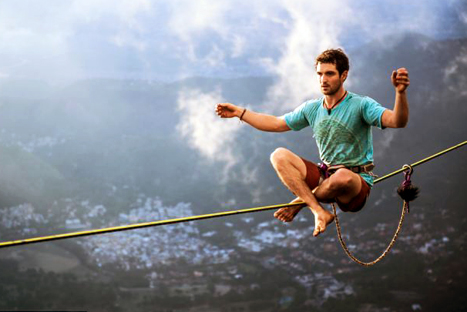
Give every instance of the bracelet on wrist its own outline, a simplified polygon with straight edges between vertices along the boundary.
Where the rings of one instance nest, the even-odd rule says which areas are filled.
[[[239,119],[241,122],[244,115],[247,110],[245,107],[240,117],[239,118]]]

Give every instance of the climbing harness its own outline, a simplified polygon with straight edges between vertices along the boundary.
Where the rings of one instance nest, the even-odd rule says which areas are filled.
[[[374,168],[375,167],[373,163],[369,163],[365,165],[355,166],[336,165],[328,166],[327,164],[323,163],[319,163],[318,166],[322,174],[323,178],[327,178],[338,170],[338,169],[345,168],[355,173],[366,173],[371,175],[373,176],[375,175],[371,172]]]
[[[91,230],[67,233],[24,239],[2,242],[0,242],[0,248],[11,247],[21,245],[57,240],[78,237],[88,236],[135,229],[173,224],[227,216],[270,210],[288,207],[302,206],[305,202],[290,203],[237,210],[214,213],[188,217],[173,219],[149,222],[113,227]],[[379,258],[369,263],[359,263],[363,265],[372,265],[380,260],[385,256],[396,240],[403,222],[407,209],[405,201],[404,203],[401,218],[398,228],[390,244]],[[410,169],[433,159],[467,144],[467,140],[463,142],[435,154],[410,165]],[[375,184],[395,175],[405,171],[408,167],[404,167],[375,180]],[[340,227],[338,219],[336,217],[336,225],[340,234]],[[342,236],[343,235],[339,234],[341,244],[343,243]],[[344,249],[352,257],[346,246]],[[333,205],[334,213],[336,216],[335,208]],[[358,263],[359,259],[353,259]]]

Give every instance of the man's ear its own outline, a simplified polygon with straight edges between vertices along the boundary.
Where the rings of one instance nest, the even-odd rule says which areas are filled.
[[[341,75],[341,79],[342,77],[344,82],[347,78],[348,76],[348,70],[344,71]]]

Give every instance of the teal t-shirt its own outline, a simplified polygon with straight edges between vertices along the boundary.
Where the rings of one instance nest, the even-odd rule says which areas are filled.
[[[367,164],[373,162],[373,144],[371,126],[375,126],[382,129],[381,116],[386,109],[374,100],[368,97],[349,92],[344,100],[329,112],[323,105],[324,98],[305,102],[293,111],[283,116],[287,124],[292,130],[297,131],[309,126],[313,129],[313,137],[316,139],[321,161],[328,165],[336,165],[355,166]],[[362,177],[371,187],[373,184],[373,177],[368,174],[362,173]]]

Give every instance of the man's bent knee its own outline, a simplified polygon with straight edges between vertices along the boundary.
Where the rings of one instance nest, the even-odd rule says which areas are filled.
[[[280,165],[284,165],[285,163],[290,161],[290,156],[291,152],[285,148],[279,147],[281,148],[278,148],[271,154],[270,159],[271,162],[274,167],[276,167]]]
[[[278,175],[282,177],[285,175],[293,175],[298,174],[299,179],[305,180],[307,173],[307,169],[303,159],[298,156],[289,150],[281,147],[276,149],[271,155],[270,159],[273,166]]]
[[[360,187],[360,183],[358,175],[346,169],[339,169],[331,176],[329,181],[330,183],[329,187],[335,191],[341,191],[345,193],[354,191],[358,193]]]
[[[336,173],[331,176],[330,181],[331,182],[330,187],[335,194],[336,198],[343,203],[347,203],[353,199],[354,197],[358,195],[361,189],[362,185],[361,179],[359,175],[350,171],[346,169],[339,169]]]

